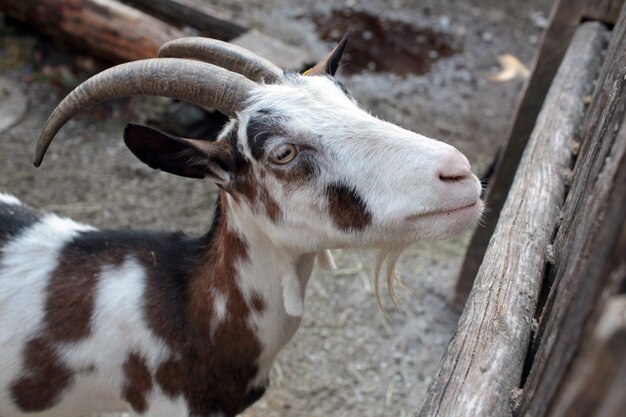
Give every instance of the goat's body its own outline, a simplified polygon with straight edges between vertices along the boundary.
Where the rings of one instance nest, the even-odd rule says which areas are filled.
[[[333,77],[346,41],[346,36],[330,54],[303,75],[286,73],[250,52],[215,40],[182,40],[164,48],[163,55],[185,56],[128,63],[106,70],[83,83],[61,102],[44,126],[34,160],[37,166],[58,129],[81,108],[109,99],[144,94],[182,99],[224,112],[231,118],[215,141],[181,138],[143,126],[128,124],[123,137],[129,149],[148,166],[176,175],[209,180],[220,187],[219,205],[210,232],[198,239],[176,234],[135,231],[102,231],[25,207],[14,198],[0,194],[0,417],[33,415],[75,417],[96,412],[127,410],[147,417],[233,417],[263,395],[275,356],[294,334],[304,311],[304,293],[316,254],[337,247],[376,247],[388,262],[390,278],[394,255],[404,246],[417,240],[452,236],[476,222],[482,210],[481,187],[466,158],[455,148],[380,120],[363,110]],[[323,264],[333,265],[328,253],[320,258]]]
[[[151,416],[192,416],[234,415],[260,397],[266,385],[270,366],[277,351],[293,334],[299,322],[267,306],[273,295],[257,283],[249,286],[244,270],[253,270],[252,253],[237,253],[237,243],[228,248],[212,248],[215,238],[224,239],[226,223],[218,218],[209,234],[200,238],[190,238],[183,235],[137,231],[102,231],[50,214],[41,214],[5,196],[0,202],[0,385],[0,416],[38,415],[71,417],[96,412],[129,411]],[[239,248],[247,252],[245,241],[240,241]],[[239,239],[233,235],[225,239]]]

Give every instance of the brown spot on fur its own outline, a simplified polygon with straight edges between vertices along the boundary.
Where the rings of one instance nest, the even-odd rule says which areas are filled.
[[[147,410],[148,406],[146,399],[147,394],[151,391],[153,383],[151,374],[143,357],[137,353],[132,352],[128,357],[122,367],[124,375],[126,379],[122,392],[122,396],[131,406],[135,412],[142,413]]]
[[[212,415],[220,412],[229,417],[235,415],[250,404],[249,382],[257,375],[258,369],[257,361],[261,351],[260,343],[249,323],[249,316],[254,304],[259,307],[259,302],[248,304],[239,287],[236,265],[247,262],[248,245],[240,236],[228,230],[226,215],[228,204],[226,191],[221,190],[220,201],[212,229],[199,247],[202,252],[194,262],[186,266],[184,270],[169,270],[176,261],[180,264],[180,256],[173,255],[169,261],[160,259],[166,255],[156,255],[158,267],[151,267],[153,260],[145,254],[138,257],[148,272],[146,304],[144,310],[149,327],[168,344],[175,355],[158,366],[155,372],[155,381],[168,396],[175,397],[181,394],[187,402],[191,415]],[[223,294],[227,304],[227,315],[220,321],[214,320],[215,315],[213,297],[215,293]]]
[[[163,391],[172,398],[177,396],[183,392],[185,381],[182,362],[172,357],[166,361],[160,364],[155,374],[155,379]]]
[[[66,366],[61,361],[52,342],[43,337],[31,339],[26,345],[23,354],[25,373],[19,379],[12,383],[10,388],[13,401],[23,412],[37,412],[45,410],[59,402],[61,392],[73,382],[73,371]]]
[[[69,388],[76,372],[89,372],[89,369],[73,370],[62,361],[57,352],[58,343],[76,342],[88,337],[91,332],[91,320],[95,304],[95,291],[102,265],[119,265],[123,259],[117,251],[109,251],[96,255],[92,253],[89,262],[85,262],[85,252],[90,253],[88,248],[83,247],[79,237],[68,243],[60,253],[58,265],[51,276],[46,289],[45,315],[39,336],[28,341],[22,354],[24,359],[24,374],[12,384],[11,393],[16,404],[24,411],[42,411],[55,405],[59,400],[63,391]]]
[[[90,335],[91,329],[91,320],[95,304],[95,292],[101,270],[103,265],[119,266],[124,261],[120,253],[111,251],[96,259],[90,259],[90,262],[85,262],[84,254],[72,250],[71,244],[60,255],[59,263],[53,274],[47,287],[47,296],[45,308],[46,315],[44,319],[45,331],[48,336],[57,342],[76,342]]]
[[[277,203],[274,199],[265,188],[259,189],[260,200],[269,218],[275,223],[281,214],[280,208]]]
[[[227,416],[236,415],[247,398],[248,384],[258,372],[257,362],[261,349],[259,341],[248,323],[250,308],[245,300],[237,283],[237,275],[236,265],[247,260],[247,244],[236,234],[228,230],[226,219],[223,217],[215,232],[215,240],[221,244],[214,247],[205,263],[200,268],[190,287],[188,308],[189,338],[188,344],[192,347],[186,356],[196,365],[187,367],[188,379],[185,391],[192,415],[208,415],[220,410]],[[228,315],[211,329],[210,317],[214,316],[213,303],[208,302],[207,295],[216,290],[225,295],[228,305]],[[228,207],[224,192],[220,195],[222,207]]]
[[[288,187],[297,187],[307,183],[309,181],[316,176],[317,171],[313,162],[309,160],[306,156],[300,155],[299,160],[283,168],[275,167],[271,169],[271,172]]]
[[[342,184],[332,184],[327,186],[326,190],[329,212],[335,224],[343,231],[361,230],[370,224],[372,219],[371,213],[367,209],[365,203],[355,190]]]
[[[251,168],[250,164],[247,161],[239,170],[236,175],[232,187],[236,194],[240,195],[247,199],[251,206],[255,206],[257,199],[257,181]]]
[[[255,312],[262,312],[265,308],[265,301],[260,294],[255,291],[252,295],[251,300],[251,304]]]
[[[233,196],[238,203],[240,201],[239,196],[245,198],[254,210],[258,209],[257,205],[259,202],[267,215],[273,222],[277,221],[281,213],[280,209],[277,203],[256,175],[251,168],[250,164],[247,161],[240,169],[236,175],[236,179],[232,186]],[[265,172],[261,169],[259,177],[265,177]]]

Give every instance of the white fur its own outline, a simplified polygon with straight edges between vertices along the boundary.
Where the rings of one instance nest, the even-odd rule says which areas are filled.
[[[295,270],[284,274],[282,278],[284,307],[287,314],[293,317],[301,317],[304,313],[304,292],[299,278]]]
[[[376,247],[391,244],[406,244],[418,240],[447,237],[457,233],[477,220],[482,210],[479,181],[471,172],[469,162],[459,151],[447,144],[419,135],[378,119],[364,111],[327,77],[290,77],[281,85],[264,85],[257,88],[249,100],[249,106],[240,116],[239,134],[245,136],[245,125],[260,109],[271,109],[281,116],[284,132],[268,141],[269,148],[286,142],[317,150],[319,175],[309,184],[294,191],[276,179],[266,178],[264,185],[281,205],[282,212],[287,214],[279,226],[259,221],[273,240],[287,247],[304,252],[312,252],[335,247],[364,246]],[[372,215],[372,223],[366,230],[356,233],[337,230],[327,212],[324,186],[339,182],[357,190]],[[455,182],[439,180],[441,174],[453,176],[464,175],[463,179]],[[454,210],[474,203],[476,207],[463,213]],[[249,153],[246,140],[239,140],[245,153]]]
[[[227,313],[227,305],[228,299],[223,293],[216,289],[211,290],[212,298],[214,315],[211,320],[211,329],[213,330],[217,328],[225,320]]]
[[[1,192],[0,193],[0,203],[2,203],[14,205],[22,205],[21,201],[12,195]]]
[[[46,297],[45,290],[51,274],[57,265],[59,251],[80,231],[93,230],[90,226],[83,225],[70,220],[51,214],[44,217],[40,221],[24,231],[12,241],[5,245],[0,252],[0,331],[0,393],[0,416],[16,416],[21,414],[13,407],[8,390],[11,382],[22,370],[22,351],[24,344],[38,332],[44,317],[44,308]]]
[[[153,372],[157,369],[159,364],[168,359],[171,353],[165,344],[151,332],[145,323],[143,315],[143,307],[146,277],[145,272],[138,262],[132,258],[128,258],[118,267],[105,265],[100,275],[96,293],[96,303],[92,323],[92,331],[91,336],[76,343],[65,344],[62,349],[64,361],[74,369],[85,369],[95,364],[96,372],[80,374],[74,387],[53,410],[59,410],[59,416],[76,414],[79,409],[82,415],[92,412],[127,411],[127,405],[119,399],[125,377],[122,373],[123,364],[131,352],[139,353],[146,361],[146,365]],[[153,390],[157,388],[159,384],[153,384]]]

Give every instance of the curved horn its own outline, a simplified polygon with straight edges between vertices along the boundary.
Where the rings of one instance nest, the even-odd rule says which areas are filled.
[[[232,117],[237,111],[242,109],[249,92],[256,84],[243,76],[207,63],[181,59],[149,59],[122,64],[108,69],[90,78],[70,92],[51,114],[44,126],[37,144],[33,162],[35,166],[39,166],[49,145],[60,128],[72,117],[82,109],[110,99],[140,95],[161,96],[183,100],[198,105],[212,107]]]
[[[166,43],[159,49],[158,57],[182,58],[189,58],[211,63],[216,65],[241,74],[254,81],[274,83],[284,72],[277,66],[268,60],[259,56],[252,52],[246,49],[233,44],[213,39],[200,37],[189,37],[175,40]]]

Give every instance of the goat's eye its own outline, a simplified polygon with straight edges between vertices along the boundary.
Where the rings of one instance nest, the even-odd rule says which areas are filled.
[[[283,144],[271,152],[269,157],[271,161],[276,164],[283,165],[288,163],[292,161],[295,157],[297,153],[296,147],[292,144]]]

